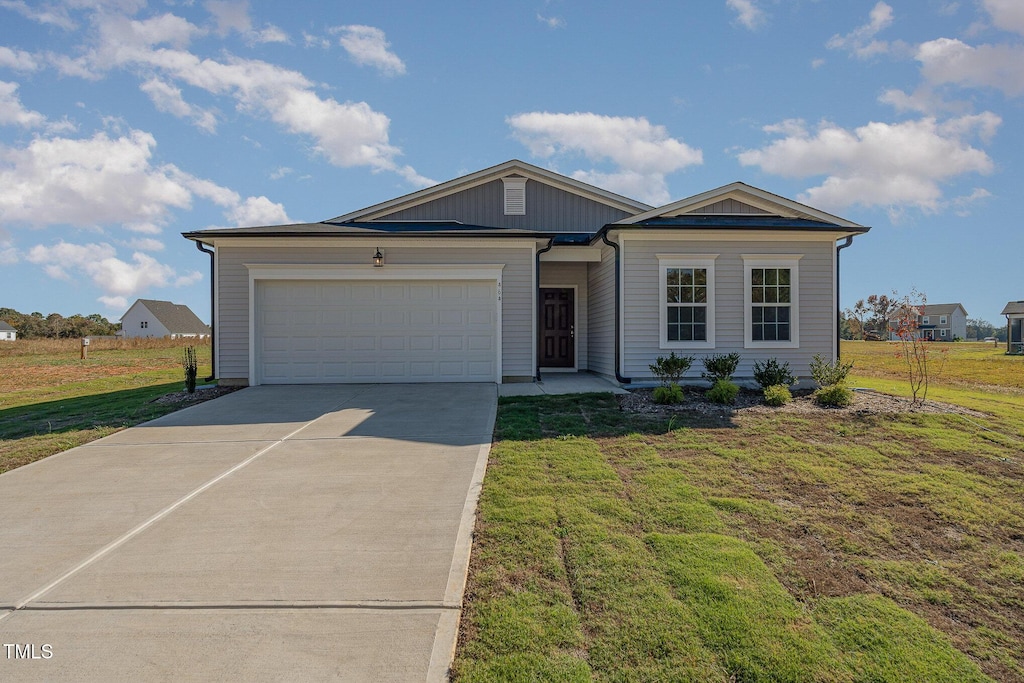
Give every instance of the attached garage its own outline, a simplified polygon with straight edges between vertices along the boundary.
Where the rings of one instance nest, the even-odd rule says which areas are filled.
[[[252,375],[259,384],[435,382],[500,382],[500,279],[469,278],[480,273],[460,273],[455,269],[426,280],[422,270],[408,271],[397,277],[394,268],[388,274],[395,279],[371,277],[382,271],[355,272],[340,280],[328,277],[290,278],[297,274],[294,269],[274,271],[259,267],[251,272],[252,340]]]

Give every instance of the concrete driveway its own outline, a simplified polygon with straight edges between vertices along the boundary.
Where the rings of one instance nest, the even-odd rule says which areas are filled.
[[[496,405],[495,385],[417,385],[255,386],[111,436],[0,476],[0,680],[360,680],[444,680],[452,654],[471,541],[472,518],[489,447]]]

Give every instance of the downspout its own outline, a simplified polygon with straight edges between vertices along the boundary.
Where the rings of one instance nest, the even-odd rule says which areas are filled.
[[[535,264],[536,292],[535,296],[536,300],[536,342],[535,365],[535,376],[534,381],[541,382],[540,362],[541,346],[543,341],[542,337],[541,322],[543,313],[541,295],[541,254],[545,253],[551,250],[554,238],[549,238],[547,246],[537,251],[535,255]]]
[[[836,323],[836,346],[835,353],[837,361],[841,355],[841,320],[840,297],[840,257],[839,252],[852,244],[853,240],[853,236],[847,236],[843,244],[837,245],[836,250]]]
[[[215,292],[215,283],[216,279],[215,264],[215,251],[204,248],[203,242],[196,240],[197,249],[210,255],[210,271],[211,273],[210,282],[211,342],[211,375],[206,381],[211,381],[217,378],[216,365],[217,354],[216,335],[216,326],[215,313],[216,309]]]
[[[615,280],[614,327],[615,340],[614,345],[614,371],[616,380],[621,384],[631,384],[631,378],[625,377],[620,374],[621,360],[621,312],[620,308],[621,296],[621,269],[620,248],[618,244],[609,240],[606,231],[601,234],[604,243],[613,248],[615,253],[614,276]]]

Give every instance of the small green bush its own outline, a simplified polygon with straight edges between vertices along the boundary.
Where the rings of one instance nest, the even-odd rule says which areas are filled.
[[[702,378],[714,384],[721,380],[730,380],[736,371],[740,360],[740,353],[735,353],[713,355],[703,358],[703,364],[706,372],[702,372]]]
[[[727,379],[719,379],[707,393],[706,396],[712,402],[726,405],[733,404],[739,392],[739,387]]]
[[[655,363],[649,365],[650,370],[658,377],[663,386],[667,387],[673,384],[677,384],[685,373],[692,365],[694,358],[693,356],[686,356],[680,357],[671,352],[669,357],[658,357]]]
[[[768,406],[778,407],[782,406],[792,401],[792,395],[788,387],[782,383],[765,387],[763,391],[765,402]]]
[[[853,362],[847,363],[843,363],[838,359],[831,361],[827,360],[822,354],[815,354],[810,365],[810,370],[812,378],[822,387],[828,387],[834,385],[839,385],[844,383],[848,374],[853,366]]]
[[[851,405],[853,401],[853,392],[846,387],[840,384],[833,384],[819,389],[814,394],[815,400],[818,404],[827,407],[845,407]]]
[[[187,393],[195,393],[198,367],[196,351],[194,346],[186,346],[183,352],[182,366],[184,371],[185,379],[185,386]]]
[[[673,404],[682,403],[684,396],[681,387],[677,384],[670,384],[657,387],[654,389],[653,396],[655,403],[662,404]]]
[[[791,373],[789,363],[785,362],[780,365],[776,358],[771,358],[763,363],[755,362],[753,366],[753,377],[764,390],[777,385],[792,386],[796,381],[796,377]]]

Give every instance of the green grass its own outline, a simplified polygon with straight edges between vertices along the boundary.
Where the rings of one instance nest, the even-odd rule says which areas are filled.
[[[1024,464],[1020,455],[1024,399],[1011,387],[996,390],[958,378],[934,385],[930,397],[973,407],[979,414],[844,415],[835,413],[745,413],[720,423],[682,415],[669,422],[622,413],[612,397],[600,395],[501,399],[490,463],[481,496],[459,648],[453,669],[455,680],[907,681],[1024,681]],[[853,382],[900,393],[900,377],[870,368]]]
[[[176,405],[153,403],[153,399],[183,389],[183,371],[180,364],[183,343],[149,339],[141,342],[96,342],[97,348],[91,348],[87,359],[81,359],[77,340],[51,341],[17,341],[0,347],[0,460],[0,473],[110,434],[126,427],[155,418],[178,409]],[[206,365],[200,368],[200,378],[209,373],[210,346],[196,347]]]

